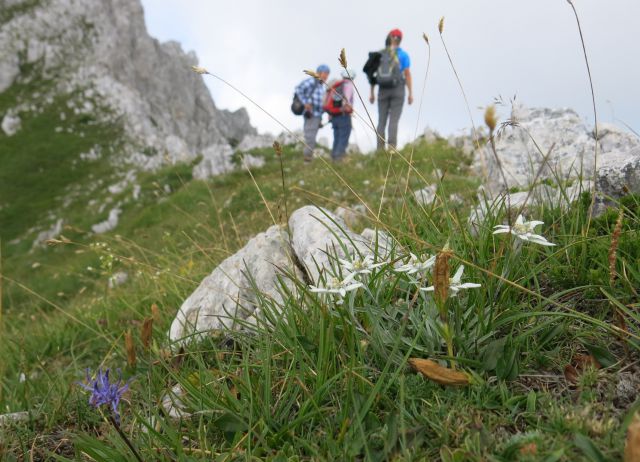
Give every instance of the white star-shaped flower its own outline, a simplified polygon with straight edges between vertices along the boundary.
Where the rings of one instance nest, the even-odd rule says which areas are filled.
[[[493,234],[508,233],[514,235],[521,240],[545,246],[555,246],[556,244],[548,241],[546,238],[541,235],[534,233],[535,227],[544,223],[544,222],[535,220],[529,221],[524,221],[523,215],[519,215],[515,223],[512,227],[507,225],[495,225]]]
[[[383,266],[385,262],[374,263],[374,258],[372,255],[368,255],[363,258],[359,258],[353,257],[349,260],[343,259],[339,259],[342,269],[347,273],[356,275],[357,274],[371,274],[372,270],[381,266]]]
[[[405,272],[408,276],[419,272],[423,272],[431,268],[435,263],[435,256],[425,258],[425,256],[419,257],[412,253],[410,253],[410,257],[409,261],[405,264],[394,269],[397,272]]]
[[[310,285],[310,291],[316,293],[338,295],[339,299],[338,303],[340,304],[346,293],[357,289],[364,286],[361,282],[354,281],[355,273],[351,273],[342,280],[333,276],[327,280],[324,287],[321,287]]]
[[[477,288],[482,286],[476,283],[461,283],[461,280],[464,269],[464,265],[460,265],[457,270],[453,277],[450,278],[448,292],[451,297],[456,297],[458,293],[461,289]],[[434,291],[434,286],[430,286],[425,288],[421,288],[420,290],[428,292]]]

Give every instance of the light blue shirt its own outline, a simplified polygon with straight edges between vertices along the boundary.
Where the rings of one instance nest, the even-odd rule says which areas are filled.
[[[407,52],[402,49],[403,48],[398,47],[396,50],[401,72],[403,72],[405,69],[410,68],[410,58]]]

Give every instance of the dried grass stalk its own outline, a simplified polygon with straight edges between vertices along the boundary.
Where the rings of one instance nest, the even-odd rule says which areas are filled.
[[[144,348],[148,350],[150,346],[152,336],[153,328],[153,321],[154,321],[153,317],[149,317],[144,320],[141,331],[141,340]]]
[[[127,355],[127,363],[130,367],[135,368],[137,360],[136,359],[136,354],[134,341],[131,332],[127,331],[124,335],[126,355]]]
[[[622,226],[624,215],[624,210],[620,208],[619,214],[613,231],[611,237],[611,241],[608,253],[609,273],[609,280],[611,288],[614,284],[617,277],[616,264],[617,251],[619,244],[619,239],[621,234]]]

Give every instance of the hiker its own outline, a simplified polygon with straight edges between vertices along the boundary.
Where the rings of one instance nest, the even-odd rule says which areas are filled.
[[[385,133],[388,120],[388,134],[386,138],[389,148],[395,148],[397,144],[398,125],[405,97],[405,84],[408,90],[407,104],[413,104],[412,81],[410,69],[410,59],[408,54],[399,46],[402,39],[402,32],[398,29],[393,29],[387,36],[385,43],[385,49],[380,51],[379,64],[375,73],[375,78],[371,80],[370,101],[373,105],[375,101],[374,88],[378,84],[378,106],[379,120],[377,128],[378,135],[377,142],[377,150],[384,150]]]
[[[324,84],[329,76],[330,70],[329,65],[323,64],[317,67],[316,71],[318,78],[311,77],[302,81],[296,88],[295,92],[304,105],[304,123],[303,128],[305,143],[304,152],[304,162],[311,162],[313,155],[313,151],[316,145],[316,139],[318,131],[321,125],[321,120],[323,112],[323,104],[325,93],[325,89]]]
[[[342,79],[338,80],[331,84],[325,98],[324,110],[329,114],[334,136],[331,156],[333,161],[339,161],[343,159],[346,153],[352,128],[352,118],[354,95],[355,94],[353,81],[356,72],[352,69],[343,69],[341,73]]]

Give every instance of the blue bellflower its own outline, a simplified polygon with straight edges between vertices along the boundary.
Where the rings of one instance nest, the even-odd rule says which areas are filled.
[[[110,382],[109,374],[111,370],[107,369],[104,373],[101,368],[97,371],[96,378],[92,381],[89,372],[88,368],[86,374],[87,383],[79,383],[84,389],[91,392],[89,399],[89,404],[96,408],[105,405],[110,406],[116,423],[119,425],[120,421],[120,416],[118,411],[118,407],[120,400],[129,387],[129,383],[123,383],[121,373],[117,381]]]

